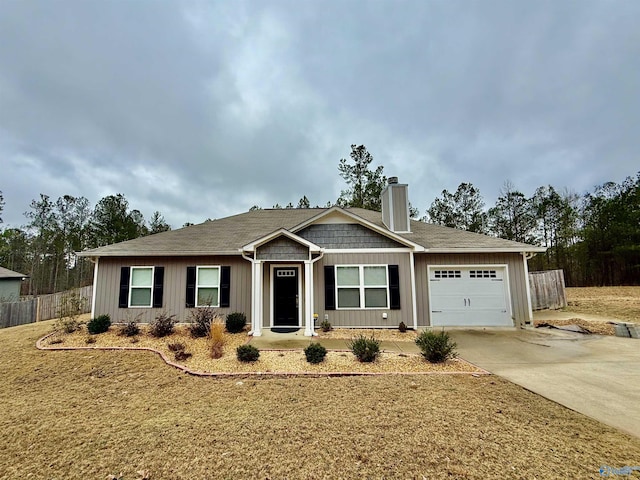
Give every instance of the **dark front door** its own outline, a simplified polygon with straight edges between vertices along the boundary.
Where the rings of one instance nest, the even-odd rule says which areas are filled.
[[[273,320],[274,326],[299,326],[298,305],[298,269],[294,267],[280,267],[274,269],[274,318]]]

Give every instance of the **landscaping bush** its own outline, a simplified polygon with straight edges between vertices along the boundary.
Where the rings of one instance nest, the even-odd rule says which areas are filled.
[[[192,354],[184,351],[185,350],[180,350],[176,352],[175,351],[174,357],[176,361],[182,361],[186,360],[192,356]]]
[[[54,331],[61,331],[70,334],[80,329],[81,325],[75,318],[66,317],[57,320],[54,326]]]
[[[226,330],[230,333],[238,333],[242,332],[245,326],[246,322],[246,317],[244,313],[238,312],[234,312],[227,315],[225,324],[226,326]]]
[[[236,348],[237,359],[242,362],[253,362],[258,360],[260,355],[259,350],[255,347],[249,344],[245,344],[240,346]]]
[[[107,331],[111,325],[110,316],[106,314],[105,315],[101,315],[90,320],[87,325],[87,329],[90,334],[98,334],[103,333]]]
[[[407,327],[405,323],[401,321],[398,328],[401,333],[405,333],[407,331]]]
[[[324,320],[320,323],[320,327],[323,332],[328,332],[332,330],[332,326],[330,322],[326,320]]]
[[[140,328],[137,321],[133,320],[123,324],[120,327],[119,333],[121,336],[132,337],[137,336],[140,332]]]
[[[210,348],[210,354],[213,359],[217,359],[223,357],[223,348],[225,341],[224,331],[225,327],[221,322],[215,322],[211,324],[209,336]]]
[[[176,323],[175,315],[170,315],[170,316],[163,312],[158,315],[150,325],[150,334],[155,337],[164,337],[172,334]]]
[[[166,346],[170,351],[174,353],[174,357],[176,361],[183,361],[191,357],[193,355],[185,351],[185,345],[181,343],[171,343]]]
[[[82,314],[86,305],[86,299],[82,298],[78,293],[68,293],[62,296],[58,310],[58,319],[55,325],[54,329],[58,331],[63,331],[69,334],[74,332],[82,327],[77,318]]]
[[[316,364],[321,363],[324,359],[327,353],[326,348],[317,342],[313,342],[304,349],[304,353],[306,357],[307,362],[312,364]]]
[[[205,337],[209,335],[211,324],[218,316],[215,310],[211,307],[203,307],[191,311],[191,316],[188,328],[192,337],[197,338]]]
[[[350,349],[360,362],[374,362],[380,353],[380,342],[373,337],[368,337],[361,335],[351,340],[348,345]]]
[[[420,349],[423,356],[431,363],[440,363],[456,356],[457,354],[455,350],[457,346],[456,343],[451,340],[448,333],[443,331],[436,333],[430,330],[425,330],[416,338],[415,342]]]
[[[171,352],[175,352],[182,351],[185,349],[185,345],[181,343],[171,343],[167,345],[167,347]]]

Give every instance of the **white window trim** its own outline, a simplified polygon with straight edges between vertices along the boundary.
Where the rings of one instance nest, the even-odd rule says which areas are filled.
[[[388,264],[346,264],[342,265],[335,265],[335,294],[336,310],[388,310],[390,303],[389,273]],[[365,307],[365,290],[368,288],[386,288],[386,306],[382,307]],[[364,285],[364,267],[384,267],[386,271],[386,285]],[[348,288],[353,289],[358,288],[360,296],[360,307],[339,307],[339,297],[338,293],[340,288]],[[359,285],[347,286],[338,286],[338,268],[342,268],[345,267],[359,267]]]
[[[128,304],[128,308],[152,308],[153,304],[154,283],[155,273],[155,266],[131,266],[130,269],[129,283]],[[148,286],[133,286],[133,271],[137,269],[151,269],[151,284]],[[147,305],[131,305],[132,294],[133,288],[138,289],[150,289],[151,293],[150,298],[150,303]]]
[[[220,293],[221,271],[221,266],[217,265],[203,265],[201,266],[196,266],[196,272],[195,295],[195,308],[202,308],[206,307],[219,308],[220,302]],[[199,296],[199,292],[198,292],[200,288],[217,288],[218,295],[217,296],[217,300],[215,304],[207,305],[200,305],[198,302]],[[218,269],[218,285],[199,285],[200,269]]]

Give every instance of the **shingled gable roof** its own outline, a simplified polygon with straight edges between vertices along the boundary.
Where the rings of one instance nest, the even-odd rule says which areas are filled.
[[[91,257],[147,256],[235,255],[239,255],[242,247],[252,243],[280,229],[284,229],[294,233],[331,212],[343,212],[360,223],[376,230],[407,245],[415,244],[416,249],[432,252],[542,252],[544,248],[417,221],[411,221],[411,232],[399,234],[391,232],[383,225],[380,212],[356,208],[342,209],[338,207],[315,209],[272,209],[256,210],[187,227],[80,252],[78,256]]]
[[[0,279],[13,278],[21,279],[24,278],[28,278],[28,276],[21,273],[10,270],[3,267],[0,267]]]

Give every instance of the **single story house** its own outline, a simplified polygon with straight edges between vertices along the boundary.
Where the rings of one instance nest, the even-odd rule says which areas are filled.
[[[0,303],[5,302],[15,302],[19,301],[20,297],[21,284],[24,279],[28,278],[28,276],[8,269],[0,266]]]
[[[410,328],[434,326],[522,326],[532,318],[527,259],[544,248],[412,220],[409,215],[408,187],[391,178],[382,195],[382,212],[353,208],[268,209],[254,211],[81,252],[80,256],[90,257],[95,264],[92,315],[109,314],[114,322],[137,318],[144,322],[151,321],[161,310],[175,315],[182,321],[187,321],[191,310],[206,306],[213,306],[223,315],[235,311],[244,312],[251,323],[250,335],[259,336],[264,329],[302,328],[309,337],[322,320],[328,320],[334,327],[371,328],[397,328],[402,321]]]

